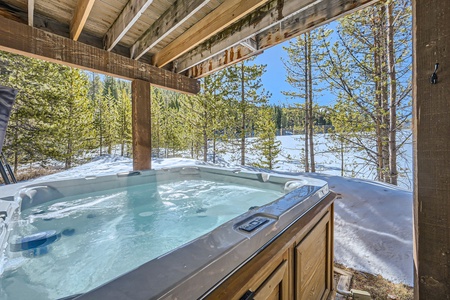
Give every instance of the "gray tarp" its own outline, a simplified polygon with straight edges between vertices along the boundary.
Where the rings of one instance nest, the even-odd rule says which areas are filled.
[[[0,154],[2,149],[6,133],[7,126],[16,95],[17,95],[17,90],[8,87],[0,86]]]

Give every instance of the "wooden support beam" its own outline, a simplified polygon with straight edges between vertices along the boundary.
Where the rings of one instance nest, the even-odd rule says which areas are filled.
[[[91,46],[81,43],[72,40],[1,17],[0,18],[0,50],[6,51],[46,60],[100,73],[130,80],[137,79],[141,79],[149,82],[153,85],[190,94],[194,94],[198,93],[200,86],[198,81],[169,71],[157,68],[145,63],[141,62]]]
[[[118,43],[129,30],[133,26],[148,7],[152,4],[153,0],[130,0],[125,7],[114,23],[109,29],[105,36],[105,50],[110,51]]]
[[[133,170],[146,170],[151,169],[151,87],[149,82],[141,80],[132,80],[132,130],[133,152]]]
[[[258,50],[275,45],[302,33],[324,24],[344,15],[348,14],[377,2],[377,0],[302,0],[281,2],[277,0],[273,0],[254,12],[213,37],[211,39],[185,54],[178,59],[178,72],[183,72],[199,63],[209,60],[221,52],[246,40],[253,37],[257,40]],[[281,32],[279,28],[288,28],[286,37],[279,34],[273,37],[273,32]]]
[[[28,0],[28,24],[29,26],[33,26],[34,24],[34,12],[35,0]]]
[[[243,1],[239,0],[227,0],[177,38],[154,56],[153,61],[154,65],[160,67],[164,66],[208,39],[217,33],[221,31],[247,14],[268,2],[270,0],[247,0]]]
[[[95,1],[96,0],[78,0],[78,1],[73,17],[71,21],[70,30],[70,35],[71,39],[77,41],[85,24],[92,8]]]
[[[255,52],[250,47],[239,44],[239,45],[234,46],[208,60],[197,65],[193,67],[188,70],[187,76],[195,78],[200,78],[208,75],[221,69],[241,61],[258,54],[263,53],[259,51]]]
[[[157,20],[152,25],[136,42],[131,49],[131,57],[134,59],[138,59],[156,45],[167,36],[180,26],[200,9],[210,2],[210,0],[183,0],[175,2],[178,4],[177,5],[173,5]]]
[[[414,233],[415,299],[449,299],[450,291],[450,135],[450,57],[448,53],[450,48],[450,1],[420,0],[413,0],[413,123],[414,181]],[[431,84],[430,78],[434,71],[436,63],[439,63],[437,84]]]
[[[249,38],[239,43],[250,50],[254,52],[256,52],[258,49],[257,41],[253,38]]]

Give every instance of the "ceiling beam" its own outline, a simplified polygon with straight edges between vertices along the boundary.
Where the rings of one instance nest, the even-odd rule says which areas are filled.
[[[197,94],[200,88],[198,81],[166,70],[157,68],[148,64],[95,47],[66,38],[1,17],[0,18],[0,50],[14,53],[36,58],[100,73],[129,80],[138,79],[144,80],[156,86],[191,94]]]
[[[158,18],[151,26],[136,42],[131,48],[131,54],[133,59],[138,59],[156,45],[167,36],[180,26],[200,9],[210,2],[210,0],[183,0],[175,2],[177,5],[173,5]]]
[[[206,16],[182,34],[154,56],[153,59],[153,64],[159,67],[164,66],[195,47],[238,20],[269,1],[270,0],[227,0]]]
[[[28,24],[29,26],[33,26],[34,22],[34,12],[35,0],[28,0]]]
[[[240,44],[246,47],[252,51],[255,52],[259,49],[258,48],[257,41],[253,38],[250,38],[240,42]]]
[[[70,26],[70,35],[71,39],[77,41],[85,24],[92,8],[95,1],[96,0],[78,0],[77,6],[76,6],[73,18],[72,18]]]
[[[247,46],[248,45],[238,44],[213,57],[208,60],[201,63],[189,69],[187,73],[187,77],[198,78],[204,77],[212,73],[231,65],[236,63],[247,59],[262,52],[258,51],[256,52],[252,49]]]
[[[118,43],[129,30],[133,26],[148,7],[152,4],[153,0],[130,0],[125,7],[114,23],[109,29],[105,36],[105,50],[110,51]]]
[[[307,0],[285,1],[283,6],[279,6],[282,1],[273,0],[250,15],[237,22],[225,30],[217,34],[206,42],[185,54],[178,59],[178,67],[177,71],[181,73],[191,68],[200,63],[207,61],[227,49],[241,43],[250,38],[256,39],[258,50],[280,43],[295,36],[331,21],[339,17],[377,2],[377,0]],[[293,27],[285,36],[278,34],[275,36],[269,34],[269,30],[277,31],[281,28],[285,28],[288,24],[294,24],[289,26]],[[191,74],[196,73],[193,71],[187,71]]]
[[[260,8],[256,11],[234,24],[225,30],[217,34],[208,41],[200,45],[191,51],[185,54],[178,59],[178,72],[182,72],[195,65],[211,58],[215,56],[224,50],[241,43],[251,38],[254,38],[256,34],[278,24],[285,18],[294,14],[300,10],[315,4],[323,0],[305,0],[285,1],[273,0]]]

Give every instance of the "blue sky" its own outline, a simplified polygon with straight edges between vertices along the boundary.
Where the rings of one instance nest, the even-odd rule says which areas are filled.
[[[290,43],[287,41],[265,50],[262,54],[258,55],[254,61],[255,64],[267,64],[266,72],[262,78],[262,82],[265,89],[272,93],[272,96],[270,100],[270,104],[279,105],[286,105],[295,103],[298,102],[304,103],[304,99],[292,99],[287,97],[282,94],[282,91],[287,91],[294,90],[286,81],[286,72],[281,58],[287,60],[288,55],[284,49],[283,51],[283,46],[287,47]],[[322,95],[315,96],[314,101],[320,105],[333,105],[335,97],[330,91],[324,90],[326,91],[322,91]],[[334,30],[335,25],[331,22],[328,26]]]

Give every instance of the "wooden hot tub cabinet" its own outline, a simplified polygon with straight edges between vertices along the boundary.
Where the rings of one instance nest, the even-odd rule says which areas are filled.
[[[327,299],[333,288],[333,242],[334,210],[333,205],[335,193],[330,194],[298,220],[263,250],[212,291],[206,298],[210,300],[225,299],[245,300],[250,299],[259,300],[263,299],[304,300]]]

